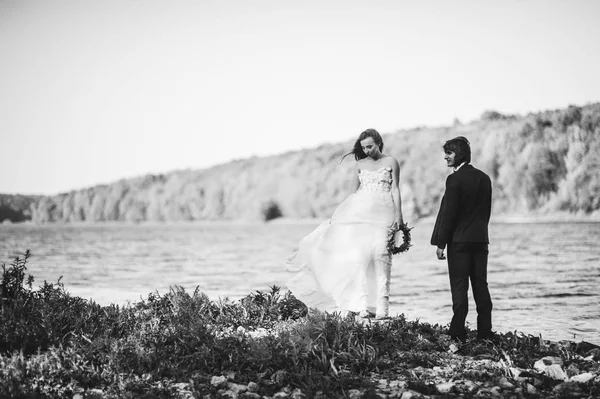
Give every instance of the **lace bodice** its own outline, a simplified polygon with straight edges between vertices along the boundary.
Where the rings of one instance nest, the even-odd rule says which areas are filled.
[[[392,178],[391,174],[392,170],[390,167],[383,167],[373,171],[369,170],[360,170],[358,176],[360,182],[359,191],[375,192],[382,193],[387,193],[391,192]]]

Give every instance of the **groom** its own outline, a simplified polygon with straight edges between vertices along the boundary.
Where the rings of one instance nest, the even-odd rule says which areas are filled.
[[[446,180],[446,188],[431,239],[431,244],[437,246],[437,259],[445,260],[444,251],[447,245],[448,266],[453,307],[453,315],[449,332],[452,339],[463,342],[467,337],[465,322],[468,311],[468,291],[470,278],[477,310],[477,338],[482,339],[491,338],[493,334],[491,321],[492,303],[487,284],[488,236],[488,227],[491,211],[491,182],[489,177],[483,172],[470,165],[471,157],[470,144],[466,138],[460,136],[446,142],[443,147],[448,168],[452,167],[454,171]]]

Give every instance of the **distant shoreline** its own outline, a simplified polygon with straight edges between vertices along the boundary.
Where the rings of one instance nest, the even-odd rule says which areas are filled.
[[[304,225],[319,224],[329,219],[327,218],[292,218],[283,217],[267,221],[244,219],[230,220],[224,219],[216,220],[162,221],[152,221],[130,222],[125,221],[89,222],[63,222],[35,223],[31,221],[15,222],[6,222],[0,223],[0,226],[54,226],[58,225],[73,226],[129,226],[142,225],[146,226],[157,225],[191,225],[195,224],[200,225],[252,225],[263,224],[267,225],[271,224],[278,225]],[[600,223],[600,212],[595,212],[591,214],[575,214],[565,212],[561,213],[529,215],[525,214],[514,214],[510,213],[504,214],[492,215],[491,220],[491,224],[533,224],[556,223]],[[409,225],[425,223],[434,223],[436,216],[428,216],[412,220],[406,219]]]

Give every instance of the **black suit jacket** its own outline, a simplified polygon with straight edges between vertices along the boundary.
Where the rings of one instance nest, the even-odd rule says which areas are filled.
[[[431,244],[443,249],[448,243],[463,242],[478,242],[489,243],[488,226],[491,213],[491,198],[492,194],[491,181],[488,175],[469,164],[464,164],[460,169],[447,177],[446,184],[446,190],[442,200],[431,239]]]

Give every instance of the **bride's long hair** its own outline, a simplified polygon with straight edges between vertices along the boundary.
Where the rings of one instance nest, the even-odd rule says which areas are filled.
[[[369,137],[373,139],[378,146],[380,151],[383,152],[384,145],[383,140],[381,136],[377,130],[373,129],[367,129],[361,133],[355,143],[352,150],[344,155],[339,162],[340,163],[344,160],[346,156],[353,154],[356,161],[366,158],[367,156],[362,149],[361,142]]]

